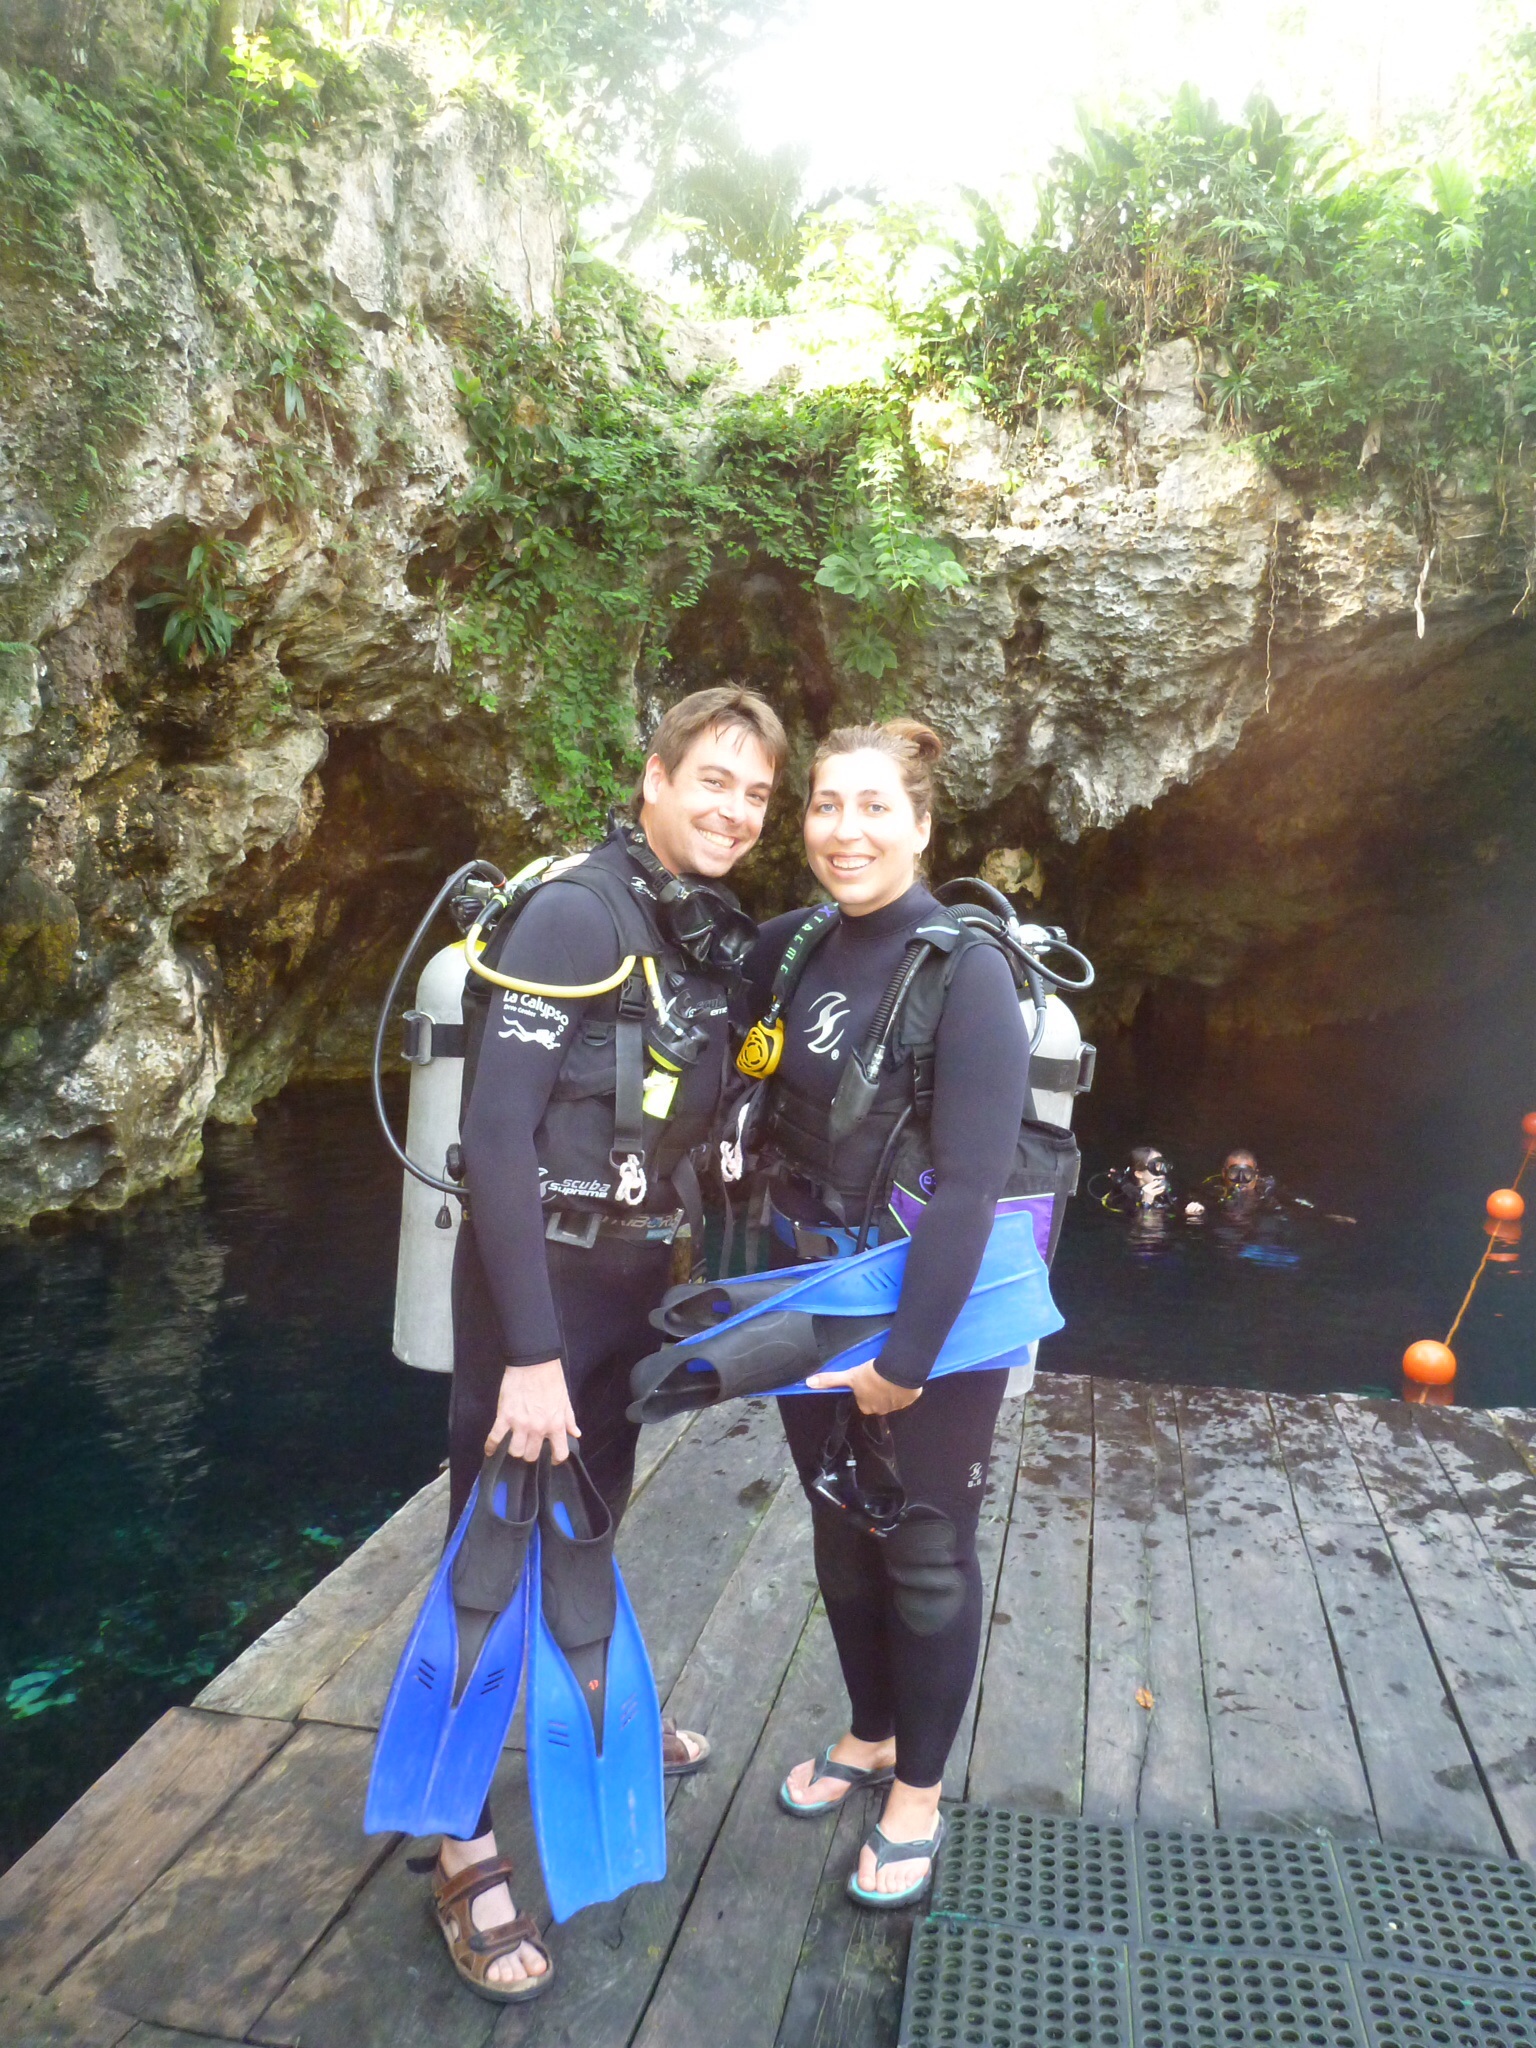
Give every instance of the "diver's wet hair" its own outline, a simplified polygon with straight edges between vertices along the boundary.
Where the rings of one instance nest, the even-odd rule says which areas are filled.
[[[1167,1162],[1161,1148],[1154,1145],[1143,1145],[1132,1148],[1129,1157],[1132,1171],[1167,1171]],[[1150,1163],[1155,1160],[1159,1163],[1158,1168],[1153,1168]]]
[[[807,807],[815,792],[820,771],[830,759],[865,750],[881,753],[894,761],[919,825],[931,814],[934,796],[933,765],[943,753],[943,742],[929,726],[911,718],[896,718],[882,723],[834,729],[818,747],[812,762],[807,795]]]

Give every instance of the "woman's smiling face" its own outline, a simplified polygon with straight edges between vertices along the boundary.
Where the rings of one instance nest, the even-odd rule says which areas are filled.
[[[896,761],[881,751],[864,749],[831,757],[819,768],[804,821],[805,852],[815,877],[848,915],[862,915],[881,908],[905,894],[915,881],[917,862],[930,840],[931,819],[917,819]]]

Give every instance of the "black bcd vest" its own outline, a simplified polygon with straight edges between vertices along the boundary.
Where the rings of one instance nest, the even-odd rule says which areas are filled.
[[[801,1094],[782,1081],[769,1080],[753,1120],[755,1140],[772,1181],[787,1175],[811,1192],[823,1218],[857,1231],[868,1216],[870,1244],[905,1234],[890,1207],[894,1190],[903,1191],[909,1205],[924,1206],[934,1187],[931,1134],[935,1050],[939,1022],[960,960],[974,945],[995,945],[1003,954],[1022,992],[1023,980],[1011,952],[988,932],[989,914],[967,906],[962,918],[945,909],[926,915],[883,995],[862,1045],[844,1070],[831,1105]],[[1080,1154],[1070,1130],[1025,1117],[1021,1124],[1014,1163],[1003,1194],[1054,1196],[1048,1257],[1053,1256],[1063,1217],[1063,1202],[1077,1187]],[[810,941],[785,951],[793,977],[788,987],[775,983],[774,999],[786,1009],[809,953],[836,921],[835,911],[814,912],[821,929],[800,928]]]
[[[651,957],[669,1014],[682,1030],[720,1012],[723,1000],[720,981],[705,974],[664,937],[650,901],[650,886],[616,837],[535,885],[557,881],[589,889],[604,903],[615,923],[620,961],[633,953],[635,968],[617,990],[588,1000],[585,1015],[567,1049],[535,1140],[545,1207],[633,1215],[637,1208],[619,1202],[621,1158],[632,1152],[643,1159],[647,1184],[640,1210],[673,1207],[669,1181],[681,1161],[709,1137],[714,1105],[685,1111],[675,1099],[661,1116],[651,1106],[669,1092],[646,1087],[679,1067],[678,1032],[662,1032],[640,961]],[[465,1058],[461,1118],[476,1082],[480,1050],[498,987],[470,971],[464,989]],[[483,963],[498,971],[519,911],[534,891],[530,888],[516,899],[486,940]],[[693,1060],[711,1057],[706,1043],[695,1050]]]

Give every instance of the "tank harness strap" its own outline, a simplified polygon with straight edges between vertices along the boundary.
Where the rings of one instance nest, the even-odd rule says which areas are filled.
[[[814,908],[789,940],[775,973],[771,994],[769,1016],[775,1018],[781,1015],[791,998],[812,953],[838,922],[840,914],[836,905],[826,904]]]
[[[878,1004],[862,1046],[856,1050],[840,1078],[828,1120],[828,1140],[834,1146],[844,1140],[872,1109],[891,1048],[895,1027],[917,975],[933,949],[930,939],[915,936],[907,945],[891,979]]]
[[[429,1013],[413,1009],[402,1015],[402,1058],[412,1065],[424,1065],[435,1059],[465,1058],[467,1043],[466,1026],[434,1019]]]
[[[615,1036],[616,1079],[614,1133],[609,1162],[619,1170],[615,1199],[628,1206],[638,1207],[646,1195],[647,1179],[644,1163],[646,1147],[643,1097],[645,1074],[644,1022],[648,998],[644,973],[632,970],[619,992]]]
[[[706,1246],[703,1196],[697,1173],[690,1155],[684,1154],[676,1163],[670,1174],[671,1186],[683,1211],[690,1236],[691,1276],[702,1279],[705,1268]]]

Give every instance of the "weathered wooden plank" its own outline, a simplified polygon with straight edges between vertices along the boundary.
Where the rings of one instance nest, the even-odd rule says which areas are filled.
[[[663,1976],[635,2039],[635,2048],[768,2048],[774,2042],[828,1850],[830,1831],[825,1824],[794,1820],[778,1809],[775,1790],[793,1761],[812,1752],[846,1713],[846,1702],[830,1632],[818,1614],[801,1638],[784,1685],[704,1869]]]
[[[706,1771],[676,1784],[669,1812],[669,1870],[664,1884],[639,1888],[611,1907],[579,1915],[552,1936],[564,1981],[559,1996],[504,2015],[495,2034],[497,2048],[593,2048],[593,2043],[626,2043],[642,2019],[734,1795],[753,1757],[811,1608],[814,1590],[808,1510],[797,1483],[787,1478],[726,1588],[673,1691],[670,1704],[684,1724],[709,1733],[714,1749]],[[769,1757],[782,1776],[792,1756]]]
[[[863,1840],[880,1814],[884,1792],[849,1794],[836,1817],[832,1841],[779,2031],[776,2048],[887,2048],[898,2028],[912,1913],[850,1912],[844,1889]],[[992,1610],[1017,1476],[1027,1396],[1005,1401],[999,1417],[978,1534],[978,1559],[983,1573],[983,1632]],[[963,1788],[968,1772],[978,1693],[975,1685],[945,1768],[945,1782]]]
[[[1223,1827],[1325,1827],[1336,1832],[1375,1833],[1376,1827],[1367,1782],[1341,1685],[1321,1601],[1264,1397],[1256,1393],[1179,1390],[1177,1396],[1190,1540],[1209,1709],[1218,1821]]]
[[[916,1909],[875,1913],[854,1908],[845,1895],[846,1880],[856,1867],[862,1843],[878,1819],[885,1793],[854,1791],[847,1796],[832,1828],[830,1844],[774,2048],[888,2048],[898,2034],[907,1956]]]
[[[1525,1624],[1513,1594],[1416,1425],[1418,1409],[1398,1402],[1337,1400],[1334,1409],[1380,1518],[1513,1853],[1527,1860],[1536,1854],[1536,1734],[1532,1730],[1532,1700],[1536,1698],[1536,1641]]]
[[[164,2028],[148,2023],[136,2023],[123,2048],[208,2048],[208,2044],[222,2044],[229,2041],[231,2037],[192,2033]]]
[[[1345,1681],[1380,1829],[1388,1842],[1429,1850],[1491,1856],[1502,1854],[1503,1842],[1410,1595],[1331,1405],[1323,1396],[1300,1400],[1274,1397],[1270,1404],[1298,1513]]]
[[[682,1437],[621,1525],[617,1553],[650,1655],[659,1691],[666,1698],[694,1647],[723,1588],[739,1562],[791,1464],[774,1404],[756,1400],[731,1402],[703,1413]]]
[[[1427,1408],[1414,1419],[1511,1588],[1528,1623],[1536,1622],[1536,1477],[1522,1447],[1486,1412],[1456,1408]]]
[[[641,1430],[636,1452],[634,1475],[631,1493],[631,1506],[636,1501],[682,1437],[698,1420],[697,1412],[686,1412],[661,1423],[650,1425]]]
[[[400,1605],[440,1548],[448,1482],[442,1474],[409,1502],[206,1687],[193,1703],[207,1709],[290,1720],[377,1626]]]
[[[390,1847],[390,1839],[363,1837],[361,1815],[372,1743],[357,1731],[314,1726],[300,1730],[235,1797],[194,1845],[138,1901],[65,1982],[106,2007],[172,2027],[209,2029],[238,2038],[244,2035]]]
[[[300,1710],[301,1724],[313,1721],[377,1731],[389,1690],[406,1642],[436,1570],[434,1565],[413,1585],[391,1614],[385,1617],[351,1653]]]
[[[36,1996],[0,1985],[0,2041],[8,2048],[117,2048],[135,2025],[133,2018],[72,1994],[67,1983],[57,1992]]]
[[[196,1834],[261,1766],[290,1732],[278,1722],[210,1715],[179,1707],[168,1712],[0,1878],[0,1974],[9,1990],[40,1989],[51,1984],[163,1873]]]
[[[1012,1515],[984,1652],[966,1797],[1038,1812],[1073,1813],[1081,1811],[1086,1695],[1086,1628],[1092,1485],[1092,1389],[1088,1378],[1051,1375],[1038,1378],[1027,1409]]]
[[[962,1720],[945,1766],[944,1783],[955,1797],[967,1783],[980,1695],[982,1661],[994,1608],[1016,1490],[1030,1396],[1023,1395],[1006,1401],[1000,1411],[977,1536],[977,1552],[983,1585],[982,1640],[975,1677]]]
[[[378,1868],[327,1935],[251,2029],[248,2037],[258,2043],[307,2048],[484,2048],[496,2021],[496,2008],[467,1992],[454,1971],[430,1905],[430,1879],[407,1870],[406,1855],[434,1850],[435,1840],[403,1844]],[[542,1926],[549,1919],[527,1803],[525,1762],[520,1753],[506,1752],[491,1792],[499,1849],[515,1863],[513,1897]],[[564,1998],[564,1984],[549,1992],[549,1998]]]
[[[1211,1826],[1215,1812],[1211,1754],[1176,1413],[1171,1391],[1134,1383],[1094,1382],[1094,1489],[1083,1812],[1094,1819]]]

